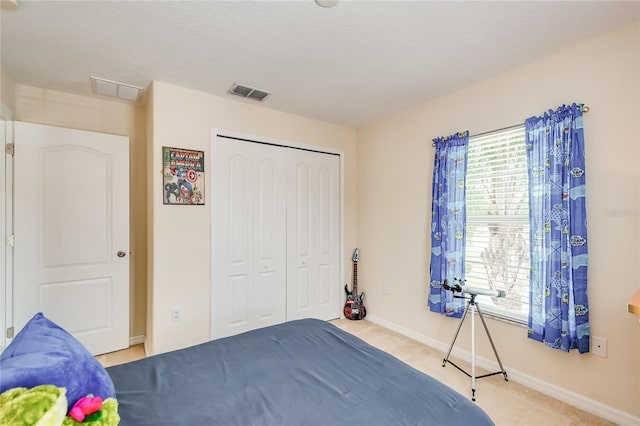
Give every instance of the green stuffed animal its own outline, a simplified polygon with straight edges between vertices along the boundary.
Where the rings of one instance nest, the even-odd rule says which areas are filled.
[[[52,385],[41,385],[30,389],[22,388],[12,388],[0,394],[0,425],[48,426],[51,425],[61,425],[66,415],[67,406],[66,389],[57,387]]]
[[[100,418],[94,421],[80,423],[66,415],[67,407],[66,389],[50,385],[40,385],[30,389],[24,388],[12,388],[0,394],[0,425],[21,426],[75,426],[79,425],[96,426],[117,426],[120,421],[117,401],[113,398],[109,398],[103,401]]]

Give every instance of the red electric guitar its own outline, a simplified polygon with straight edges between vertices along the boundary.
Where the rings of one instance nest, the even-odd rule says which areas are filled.
[[[359,257],[359,250],[356,248],[353,255],[353,287],[352,291],[347,290],[349,285],[345,284],[345,291],[347,295],[347,299],[343,309],[344,316],[351,320],[360,320],[365,318],[366,314],[366,309],[364,305],[364,292],[358,295],[357,286],[357,265]]]

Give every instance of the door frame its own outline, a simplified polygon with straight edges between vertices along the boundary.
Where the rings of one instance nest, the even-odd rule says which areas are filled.
[[[344,150],[330,147],[302,143],[241,133],[218,128],[211,128],[210,155],[210,170],[212,170],[210,180],[211,219],[211,279],[210,288],[212,289],[219,269],[217,252],[218,248],[215,236],[215,207],[217,203],[217,170],[213,170],[217,161],[216,154],[216,137],[220,136],[235,139],[249,143],[256,143],[291,149],[295,149],[338,155],[340,176],[339,189],[339,254],[340,258],[339,267],[339,274],[340,280],[337,284],[339,295],[343,290],[343,282],[345,282],[344,267],[344,156]],[[213,291],[210,291],[210,339],[214,339],[213,332],[214,298]],[[341,313],[341,302],[338,302],[337,310]]]
[[[4,174],[0,190],[0,234],[2,238],[0,245],[0,262],[3,266],[4,273],[0,273],[0,305],[5,313],[0,316],[0,353],[8,346],[12,339],[7,337],[7,329],[13,326],[13,297],[12,293],[13,255],[13,249],[9,247],[9,237],[13,231],[13,156],[7,154],[7,144],[13,143],[13,131],[14,115],[12,110],[2,101],[0,105],[0,164],[4,165]]]

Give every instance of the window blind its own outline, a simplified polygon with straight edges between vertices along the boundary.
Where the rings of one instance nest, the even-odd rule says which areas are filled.
[[[524,125],[470,138],[467,168],[466,193],[467,225],[466,234],[465,273],[467,285],[477,287],[504,290],[506,294],[505,298],[478,297],[482,311],[517,322],[526,323],[529,303],[529,206],[528,183]]]

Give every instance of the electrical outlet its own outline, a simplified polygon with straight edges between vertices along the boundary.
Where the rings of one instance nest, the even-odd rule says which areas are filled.
[[[607,343],[606,339],[601,337],[591,336],[591,353],[594,355],[606,358],[607,356]]]
[[[173,307],[172,310],[172,320],[175,321],[179,321],[181,318],[181,307],[177,306],[179,307]]]
[[[391,285],[389,283],[385,282],[384,284],[383,282],[383,294],[387,295],[391,293]]]

